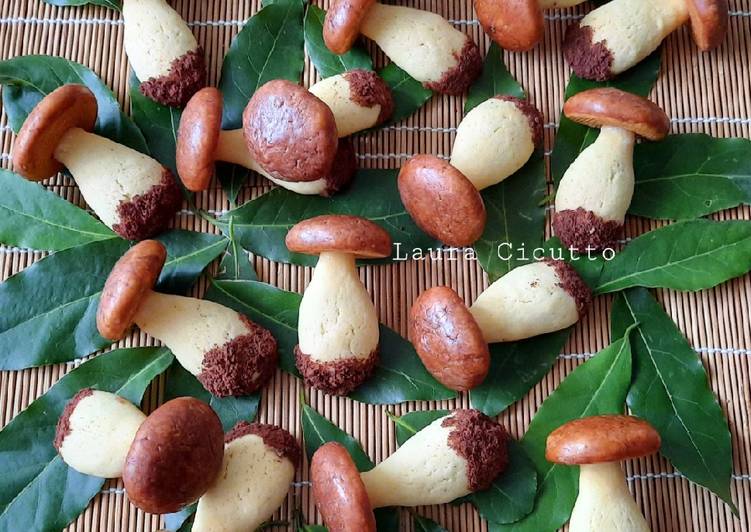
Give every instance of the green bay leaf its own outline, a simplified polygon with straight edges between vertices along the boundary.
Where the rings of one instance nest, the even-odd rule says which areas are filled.
[[[6,425],[0,433],[0,475],[4,479],[0,486],[0,530],[28,530],[51,531],[61,530],[84,510],[90,500],[100,491],[104,479],[81,474],[68,467],[57,454],[52,444],[58,419],[69,399],[84,387],[117,393],[133,403],[139,404],[142,396],[151,381],[168,367],[173,358],[169,350],[162,348],[133,348],[116,350],[96,357],[68,373]]]
[[[484,101],[496,95],[507,95],[525,99],[526,94],[523,88],[513,77],[508,70],[504,62],[501,48],[497,43],[493,42],[490,47],[484,61],[482,73],[469,89],[464,108],[465,114]]]
[[[139,88],[140,82],[132,72],[130,80],[131,113],[133,119],[144,135],[151,156],[170,170],[181,185],[176,168],[176,153],[177,135],[182,111],[178,108],[164,106],[143,95]]]
[[[328,49],[323,39],[322,32],[326,11],[310,3],[305,16],[304,29],[305,51],[322,79],[356,69],[374,70],[372,60],[366,50],[360,45],[356,43],[347,53],[339,55],[335,54]]]
[[[384,80],[391,90],[392,96],[394,103],[394,110],[390,119],[386,124],[387,125],[396,123],[410,116],[423,106],[426,102],[432,98],[433,94],[431,90],[426,88],[418,81],[413,78],[394,63],[391,63],[378,72],[379,76]]]
[[[449,532],[447,529],[441,526],[433,520],[414,514],[413,519],[414,528],[415,532]]]
[[[692,481],[709,489],[721,498],[737,513],[730,490],[732,462],[731,439],[728,423],[716,398],[709,386],[708,377],[699,357],[670,317],[646,289],[634,288],[623,292],[616,297],[612,310],[611,323],[613,337],[619,335],[629,327],[638,324],[632,339],[634,362],[634,376],[628,395],[628,404],[634,414],[647,420],[659,431],[662,440],[661,452],[678,470]]]
[[[7,245],[38,250],[59,251],[93,242],[118,238],[111,230],[88,213],[40,185],[29,181],[18,175],[6,170],[0,170],[0,242]]]
[[[266,82],[277,79],[284,79],[300,83],[304,65],[303,12],[304,3],[300,0],[278,0],[266,5],[246,22],[245,26],[234,38],[224,60],[219,87],[224,96],[223,129],[236,129],[242,127],[242,114],[253,93]]]
[[[532,250],[541,246],[544,234],[545,208],[541,201],[545,195],[546,187],[545,165],[542,153],[538,151],[532,157],[518,172],[501,182],[482,191],[482,195],[487,211],[487,222],[483,234],[474,245],[478,260],[492,282],[519,265],[529,262]],[[519,248],[525,248],[526,260],[520,257]]]
[[[14,132],[18,131],[28,115],[44,96],[65,84],[80,84],[90,89],[96,97],[98,105],[98,116],[94,132],[144,153],[148,153],[148,148],[141,132],[133,121],[121,111],[119,104],[111,90],[87,67],[60,57],[37,55],[28,55],[0,61],[0,82],[3,86],[2,95],[3,107],[7,114],[9,124]]]
[[[546,375],[556,360],[571,333],[571,329],[563,330],[515,342],[490,344],[491,365],[487,376],[481,384],[470,391],[471,406],[490,416],[496,416],[522,397]]]
[[[612,80],[605,82],[597,82],[583,79],[572,74],[565,91],[565,100],[584,90],[600,87],[614,87],[629,92],[635,93],[645,97],[649,94],[659,74],[661,61],[661,50],[659,49],[637,65]],[[551,159],[551,171],[554,182],[556,186],[565,172],[578,155],[597,138],[600,130],[578,124],[567,118],[561,113]]]
[[[751,140],[735,138],[715,138],[702,134],[669,135],[662,141],[636,144],[634,158],[636,182],[633,200],[629,209],[630,214],[651,218],[680,220],[696,218],[745,203],[751,203]]]
[[[405,209],[398,192],[396,170],[368,169],[358,171],[352,184],[348,189],[332,198],[316,196],[303,196],[281,188],[275,189],[225,214],[217,222],[226,235],[229,231],[229,220],[233,220],[234,237],[243,248],[274,261],[313,266],[318,261],[316,257],[293,253],[288,250],[284,240],[289,229],[298,222],[318,215],[329,214],[351,214],[367,218],[380,225],[390,233],[395,244],[394,253],[401,255],[410,254],[414,248],[423,250],[437,246],[438,242],[425,234],[417,227]]]
[[[112,343],[99,335],[96,326],[96,313],[102,288],[114,264],[129,247],[129,243],[118,237],[61,251],[44,258],[0,284],[0,306],[4,311],[0,315],[0,369],[18,369],[68,361],[87,355]],[[168,257],[156,288],[161,291],[184,292],[191,286],[201,272],[226,246],[221,237],[192,231],[174,230],[157,237],[166,245]]]
[[[569,519],[578,492],[578,468],[552,464],[545,459],[545,448],[548,435],[555,429],[571,420],[596,415],[622,413],[631,377],[631,350],[627,331],[625,336],[615,341],[611,345],[577,368],[563,380],[556,390],[545,400],[533,418],[527,432],[521,440],[521,445],[537,469],[539,488],[533,511],[518,522],[511,524],[489,524],[489,531],[539,532],[556,530]]]
[[[600,294],[617,291],[636,286],[669,288],[677,290],[692,291],[710,288],[735,277],[741,276],[751,269],[751,221],[735,220],[718,222],[702,219],[675,223],[649,232],[634,239],[610,261],[605,261],[595,291]]]
[[[122,6],[121,1],[117,0],[44,0],[46,3],[57,6],[79,6],[88,5],[88,4],[101,6],[120,11]]]

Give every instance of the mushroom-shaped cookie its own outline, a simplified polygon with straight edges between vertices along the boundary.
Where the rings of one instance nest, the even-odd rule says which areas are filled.
[[[469,246],[481,236],[486,224],[486,211],[479,191],[502,181],[520,169],[528,160],[542,140],[542,114],[525,100],[508,96],[496,96],[483,102],[468,113],[458,127],[450,163],[432,155],[417,155],[403,165],[399,174],[398,183],[401,199],[412,218],[423,231],[450,246]]]
[[[388,257],[391,253],[391,236],[377,224],[360,217],[345,215],[324,215],[305,220],[292,227],[286,237],[286,245],[290,251],[320,256],[311,280],[304,294],[299,308],[298,329],[298,344],[295,349],[297,367],[307,383],[328,393],[345,396],[370,377],[378,361],[379,333],[379,321],[375,307],[356,270],[355,259]]]
[[[91,132],[96,121],[98,108],[96,98],[87,87],[71,84],[62,86],[49,94],[31,111],[18,134],[13,151],[14,170],[30,180],[41,181],[54,175],[65,167],[73,176],[85,200],[104,223],[124,238],[138,241],[163,231],[182,204],[182,195],[170,171],[148,156]]]
[[[123,471],[123,482],[130,501],[145,512],[158,514],[175,512],[198,499],[212,484],[221,470],[224,450],[222,425],[216,413],[205,403],[192,397],[180,397],[167,402],[151,413],[138,430],[128,452]]]
[[[554,463],[580,466],[579,479],[579,491],[569,524],[571,532],[600,532],[606,530],[616,532],[649,532],[649,527],[632,497],[619,462],[653,454],[659,450],[661,442],[659,434],[649,423],[635,417],[622,415],[602,415],[573,420],[558,428],[548,436],[546,448],[546,459]]]
[[[478,324],[462,300],[453,289],[443,286],[427,289],[419,296],[412,306],[409,317],[409,337],[427,370],[443,385],[456,391],[467,391],[482,383],[488,373],[490,362],[488,345]]]
[[[122,477],[130,501],[140,508],[151,513],[165,513],[174,512],[199,498],[213,482],[220,470],[223,454],[223,434],[220,420],[208,405],[191,397],[177,398],[164,404],[147,417],[133,404],[112,393],[83,388],[68,402],[57,424],[54,445],[65,463],[82,473],[105,478]]]
[[[248,129],[220,130],[223,104],[221,92],[214,88],[201,89],[190,101],[183,112],[178,133],[176,162],[179,175],[189,190],[200,191],[207,188],[214,173],[214,162],[225,161],[240,165],[257,172],[280,186],[301,194],[330,195],[349,183],[356,169],[356,159],[351,142],[343,137],[357,131],[375,126],[390,116],[393,106],[390,90],[379,76],[370,71],[355,70],[323,80],[311,87],[310,92],[292,82],[280,80],[268,83],[254,95],[249,106],[262,113],[253,131],[275,145],[286,143],[280,150],[289,149],[285,157],[278,148],[270,163],[266,158],[257,159],[251,153]],[[318,157],[316,165],[308,167],[305,161],[312,156]],[[253,147],[262,140],[253,135]],[[281,166],[286,163],[293,167]]]
[[[508,461],[507,453],[508,435],[503,426],[476,410],[458,410],[440,418],[418,432],[389,457],[369,471],[359,474],[354,463],[344,447],[334,442],[327,443],[317,450],[311,461],[311,478],[315,502],[330,532],[375,531],[374,508],[390,506],[417,506],[447,503],[476,491],[487,489],[506,468]]]
[[[596,141],[582,151],[565,172],[556,192],[553,225],[556,234],[567,247],[583,250],[599,250],[611,245],[621,230],[633,195],[634,185],[633,153],[636,135],[652,140],[659,140],[667,134],[670,126],[670,119],[657,105],[642,97],[613,88],[599,88],[581,92],[572,97],[565,103],[563,111],[568,118],[591,127],[600,127],[601,131]]]
[[[471,38],[453,27],[446,19],[434,13],[402,6],[386,5],[374,0],[335,0],[327,12],[323,29],[323,37],[328,48],[337,55],[348,51],[361,33],[375,42],[393,62],[426,87],[439,93],[448,94],[462,94],[481,73],[482,63],[478,47]]]
[[[233,310],[213,302],[187,297],[158,293],[152,290],[166,259],[166,250],[159,241],[148,240],[139,243],[126,252],[117,262],[106,281],[97,313],[97,327],[103,337],[113,340],[121,339],[134,322],[143,331],[164,342],[187,371],[195,375],[207,390],[216,396],[245,395],[255,392],[274,374],[277,360],[277,342],[269,331]]]
[[[475,9],[480,23],[487,34],[503,48],[512,51],[525,51],[531,49],[542,39],[544,31],[544,23],[543,10],[557,8],[573,7],[584,2],[586,0],[475,0]]]
[[[137,77],[141,81],[140,90],[146,96],[161,104],[176,107],[183,106],[195,92],[206,85],[206,67],[203,52],[187,24],[166,0],[124,0],[122,8],[124,27],[124,44],[128,59]]]
[[[523,167],[543,140],[543,114],[527,100],[511,96],[499,95],[489,99],[472,109],[462,120],[457,129],[450,160],[451,165],[467,177],[479,191],[506,179]]]
[[[192,529],[196,532],[243,532],[255,530],[275,512],[286,498],[300,457],[300,449],[298,443],[290,433],[279,427],[256,423],[239,422],[225,437],[224,459],[217,480],[199,500]]]
[[[106,478],[117,478],[121,476],[128,451],[137,431],[146,418],[140,409],[125,399],[112,393],[90,389],[82,389],[66,405],[58,421],[54,441],[54,445],[65,463],[80,473]]]
[[[531,337],[563,329],[574,324],[584,315],[591,300],[591,292],[573,267],[561,260],[545,259],[543,260],[515,268],[497,280],[481,293],[470,309],[488,343],[513,341]]]
[[[567,30],[564,45],[564,55],[574,72],[581,77],[601,81],[607,80],[637,64],[655,50],[668,35],[690,20],[695,41],[701,50],[709,50],[720,45],[727,31],[729,13],[727,0],[613,0],[589,12],[582,20],[575,23]]]

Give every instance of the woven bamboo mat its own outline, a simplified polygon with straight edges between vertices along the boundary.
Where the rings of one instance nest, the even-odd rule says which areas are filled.
[[[733,494],[741,515],[737,520],[716,497],[688,482],[663,459],[654,456],[626,464],[630,487],[655,531],[691,531],[749,530],[751,526],[751,437],[749,429],[751,377],[751,277],[747,276],[695,295],[663,291],[657,295],[700,354],[733,433]],[[728,39],[717,52],[700,55],[685,28],[669,37],[664,46],[662,73],[652,96],[673,118],[673,133],[704,132],[720,137],[733,136],[751,138],[751,0],[730,0],[732,15]],[[94,7],[56,8],[37,0],[3,0],[0,7],[0,60],[28,54],[59,55],[88,65],[112,88],[124,107],[128,109],[127,82],[129,68],[122,45],[123,27],[116,12]],[[405,335],[407,310],[422,289],[439,284],[450,284],[470,303],[488,284],[478,264],[457,259],[401,263],[361,268],[361,275],[372,294],[382,321]],[[362,167],[398,168],[407,153],[449,154],[464,102],[459,98],[437,97],[406,122],[355,139]],[[589,8],[585,7],[548,12],[544,44],[531,53],[506,55],[507,65],[545,115],[545,155],[552,147],[569,71],[562,58],[560,43],[569,21]],[[501,420],[516,437],[522,434],[540,403],[574,367],[609,343],[609,297],[600,297],[576,328],[553,370],[521,401],[502,414]],[[208,58],[211,84],[217,82],[224,54],[246,18],[258,11],[258,1],[222,0],[198,1],[178,0],[171,2],[192,27]],[[384,414],[385,409],[308,391],[309,404],[359,440],[373,460],[379,461],[395,450],[394,427]],[[127,502],[121,483],[112,481],[73,525],[70,530],[147,531],[159,529],[159,518],[138,512]],[[64,364],[38,369],[0,373],[0,426],[4,425],[75,365]],[[302,383],[279,372],[263,392],[258,420],[281,425],[300,437],[298,398]],[[489,43],[477,25],[470,0],[412,0],[404,3],[444,15],[486,49]],[[433,519],[452,531],[481,531],[487,528],[470,506],[418,508],[418,513]],[[302,291],[311,276],[307,269],[254,259],[261,279],[285,289]],[[0,247],[0,279],[5,279],[43,257],[42,253]],[[319,521],[307,486],[293,488],[278,518],[288,519],[300,507],[311,523]],[[209,191],[196,197],[198,207],[218,213],[230,207],[216,182]],[[410,403],[388,408],[399,415],[413,410],[469,406],[467,396],[455,402]],[[47,182],[48,186],[73,203],[84,205],[73,181],[60,176]],[[9,169],[13,140],[4,111],[0,123],[0,162]],[[184,210],[174,226],[201,231],[213,230],[205,221]],[[238,199],[241,203],[268,191],[268,185],[261,179],[249,182]],[[654,222],[633,218],[627,225],[627,238],[650,229]],[[143,402],[148,410],[158,404],[163,384],[157,381]],[[718,218],[751,219],[751,207],[719,213]],[[118,346],[153,345],[154,340],[136,333]],[[308,65],[303,79],[307,86],[315,81],[316,73]],[[306,463],[297,474],[297,481],[307,480]],[[199,283],[194,292],[200,296],[205,283]],[[382,65],[384,58],[373,51]]]

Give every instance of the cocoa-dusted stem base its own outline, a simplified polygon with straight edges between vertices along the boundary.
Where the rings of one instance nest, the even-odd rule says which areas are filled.
[[[116,208],[120,221],[111,228],[122,237],[129,240],[142,240],[158,234],[167,228],[169,223],[182,205],[182,194],[174,178],[169,170],[164,168],[161,181],[143,194],[133,197],[130,201],[122,203]]]
[[[296,366],[303,376],[306,383],[317,389],[321,390],[332,395],[347,395],[372,376],[378,362],[378,347],[365,359],[350,358],[327,362],[316,362],[309,355],[302,352],[297,345],[295,349]]]
[[[272,377],[277,365],[278,355],[277,341],[270,331],[240,315],[249,332],[209,351],[204,355],[202,370],[197,378],[206,389],[217,397],[248,395],[257,391]]]
[[[207,81],[206,66],[203,49],[200,47],[174,60],[167,75],[143,81],[140,86],[140,90],[144,95],[160,104],[172,107],[184,107],[193,95],[199,90],[206,86]]]
[[[565,246],[569,248],[576,248],[579,252],[598,251],[614,245],[621,232],[623,224],[618,222],[605,220],[590,211],[580,208],[574,210],[567,210],[556,212],[553,218],[553,227],[555,235],[559,237]]]

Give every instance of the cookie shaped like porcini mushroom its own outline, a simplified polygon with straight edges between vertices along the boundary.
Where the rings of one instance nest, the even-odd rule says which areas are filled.
[[[485,227],[487,214],[479,191],[502,181],[520,169],[528,160],[542,140],[542,114],[526,100],[508,96],[496,96],[483,102],[468,113],[458,127],[450,163],[432,155],[417,155],[406,162],[401,168],[398,179],[398,187],[403,204],[415,222],[423,231],[446,244],[458,247],[472,245],[482,234]]]
[[[148,240],[139,243],[126,252],[117,262],[106,281],[97,313],[97,327],[102,336],[111,340],[120,340],[134,322],[141,330],[160,340],[169,347],[182,366],[196,377],[208,391],[217,396],[234,396],[247,395],[256,391],[274,374],[277,360],[277,342],[269,331],[236,312],[217,303],[188,297],[158,293],[152,290],[166,259],[166,250],[159,241]]]
[[[507,453],[508,435],[503,427],[477,410],[457,410],[446,416],[438,419],[418,432],[389,457],[369,471],[360,474],[347,451],[342,445],[332,442],[325,444],[316,451],[311,462],[311,478],[314,500],[330,532],[375,532],[374,508],[390,506],[417,506],[447,503],[476,491],[487,489],[506,468],[508,461]]]
[[[170,171],[150,157],[125,146],[91,132],[96,121],[98,108],[96,98],[88,88],[80,85],[64,85],[47,95],[30,113],[18,134],[13,151],[14,170],[28,179],[38,181],[46,179],[67,168],[74,178],[85,200],[104,223],[124,238],[138,241],[163,231],[182,204],[182,195]]]
[[[479,20],[485,32],[497,43],[503,48],[512,51],[525,51],[531,49],[542,39],[544,31],[544,23],[543,10],[557,8],[573,7],[584,2],[586,0],[475,0],[475,9]]]
[[[407,7],[382,4],[374,0],[335,0],[327,12],[323,29],[323,37],[328,48],[337,55],[348,51],[361,33],[375,42],[393,62],[426,87],[439,93],[448,94],[462,94],[481,73],[482,63],[478,47],[469,36],[457,30],[444,18],[434,13]]]
[[[634,417],[622,415],[603,415],[574,420],[558,428],[547,437],[546,459],[554,463],[580,466],[579,479],[579,491],[569,524],[571,532],[600,532],[606,530],[614,532],[649,532],[649,527],[630,493],[620,461],[651,455],[659,450],[661,442],[659,434],[649,423]]]
[[[582,20],[575,23],[567,30],[564,45],[564,56],[574,72],[581,77],[601,81],[607,80],[637,64],[655,50],[668,35],[690,20],[695,42],[704,52],[720,45],[727,31],[729,13],[727,0],[613,0],[588,13]]]
[[[146,417],[135,405],[112,393],[83,388],[68,402],[58,421],[54,444],[64,462],[78,472],[104,478],[122,477],[130,501],[140,508],[151,513],[165,513],[174,512],[198,499],[215,480],[222,464],[223,452],[223,435],[220,420],[210,407],[197,399],[184,397],[169,401]]]
[[[543,114],[527,100],[511,96],[497,95],[485,101],[469,111],[458,126],[450,158],[451,165],[467,177],[479,191],[506,179],[523,167],[543,140]]]
[[[124,0],[122,8],[124,27],[124,45],[128,59],[137,77],[141,81],[140,90],[146,96],[161,104],[176,107],[182,107],[195,92],[206,85],[206,67],[203,52],[187,24],[173,8],[164,0]]]
[[[298,344],[295,349],[297,367],[308,384],[331,394],[346,395],[370,377],[378,361],[379,333],[379,321],[375,307],[365,287],[358,276],[355,264],[355,258],[377,258],[390,256],[392,243],[390,235],[378,225],[363,218],[346,215],[324,215],[305,220],[292,227],[286,237],[286,245],[290,251],[320,256],[311,280],[304,294],[299,308],[298,329]]]
[[[271,112],[284,113],[283,119],[274,123],[277,144],[283,137],[288,143],[290,157],[298,161],[304,160],[319,147],[324,151],[322,164],[305,172],[289,176],[273,164],[262,165],[251,154],[243,129],[222,131],[221,124],[223,103],[221,92],[214,88],[201,89],[190,101],[183,112],[178,133],[176,161],[179,175],[189,190],[200,191],[207,188],[213,174],[215,161],[225,161],[243,166],[259,173],[280,186],[301,194],[313,194],[330,195],[349,183],[356,169],[356,158],[350,141],[343,138],[355,132],[376,126],[388,118],[394,108],[390,90],[383,80],[372,71],[354,70],[322,80],[311,87],[309,92],[294,83],[286,81],[273,82],[258,96],[254,96],[254,107],[262,100],[275,97],[278,102],[285,101],[284,110],[271,108]],[[309,122],[312,128],[323,127],[313,142],[299,142],[300,135],[308,135],[313,131],[303,130]],[[261,121],[262,134],[268,134],[271,130],[263,117]],[[329,150],[337,142],[333,157]],[[267,166],[275,175],[266,171]],[[328,112],[321,103],[328,107]]]
[[[300,449],[298,443],[290,433],[279,427],[256,423],[239,422],[225,437],[224,459],[217,480],[199,500],[192,529],[196,532],[243,532],[255,530],[275,512],[286,498],[300,457]]]
[[[138,507],[149,513],[161,514],[175,512],[198,499],[214,482],[220,472],[224,454],[222,425],[218,417],[208,405],[191,397],[181,397],[167,402],[151,413],[141,425],[129,449],[123,471],[123,481],[129,500]]]
[[[484,339],[482,331],[467,307],[453,289],[443,286],[438,286],[427,290],[420,295],[412,306],[409,317],[409,337],[427,370],[443,385],[456,391],[467,391],[482,383],[488,372],[490,364],[490,356],[487,342]]]
[[[584,315],[591,300],[591,292],[575,270],[567,263],[561,260],[545,259],[540,261],[515,268],[497,280],[478,296],[470,310],[488,343],[515,341],[563,329],[574,324]]]
[[[657,105],[642,97],[613,88],[599,88],[580,92],[566,101],[563,111],[566,116],[576,122],[592,127],[600,127],[601,131],[595,142],[582,151],[566,171],[559,184],[556,192],[553,225],[555,233],[567,247],[582,250],[598,250],[612,245],[621,230],[634,192],[633,151],[637,135],[653,141],[664,138],[670,127],[670,119]]]
[[[54,445],[65,463],[80,473],[105,478],[121,478],[127,454],[136,433],[146,417],[137,407],[125,399],[112,393],[89,389],[82,389],[67,404],[57,424]]]

